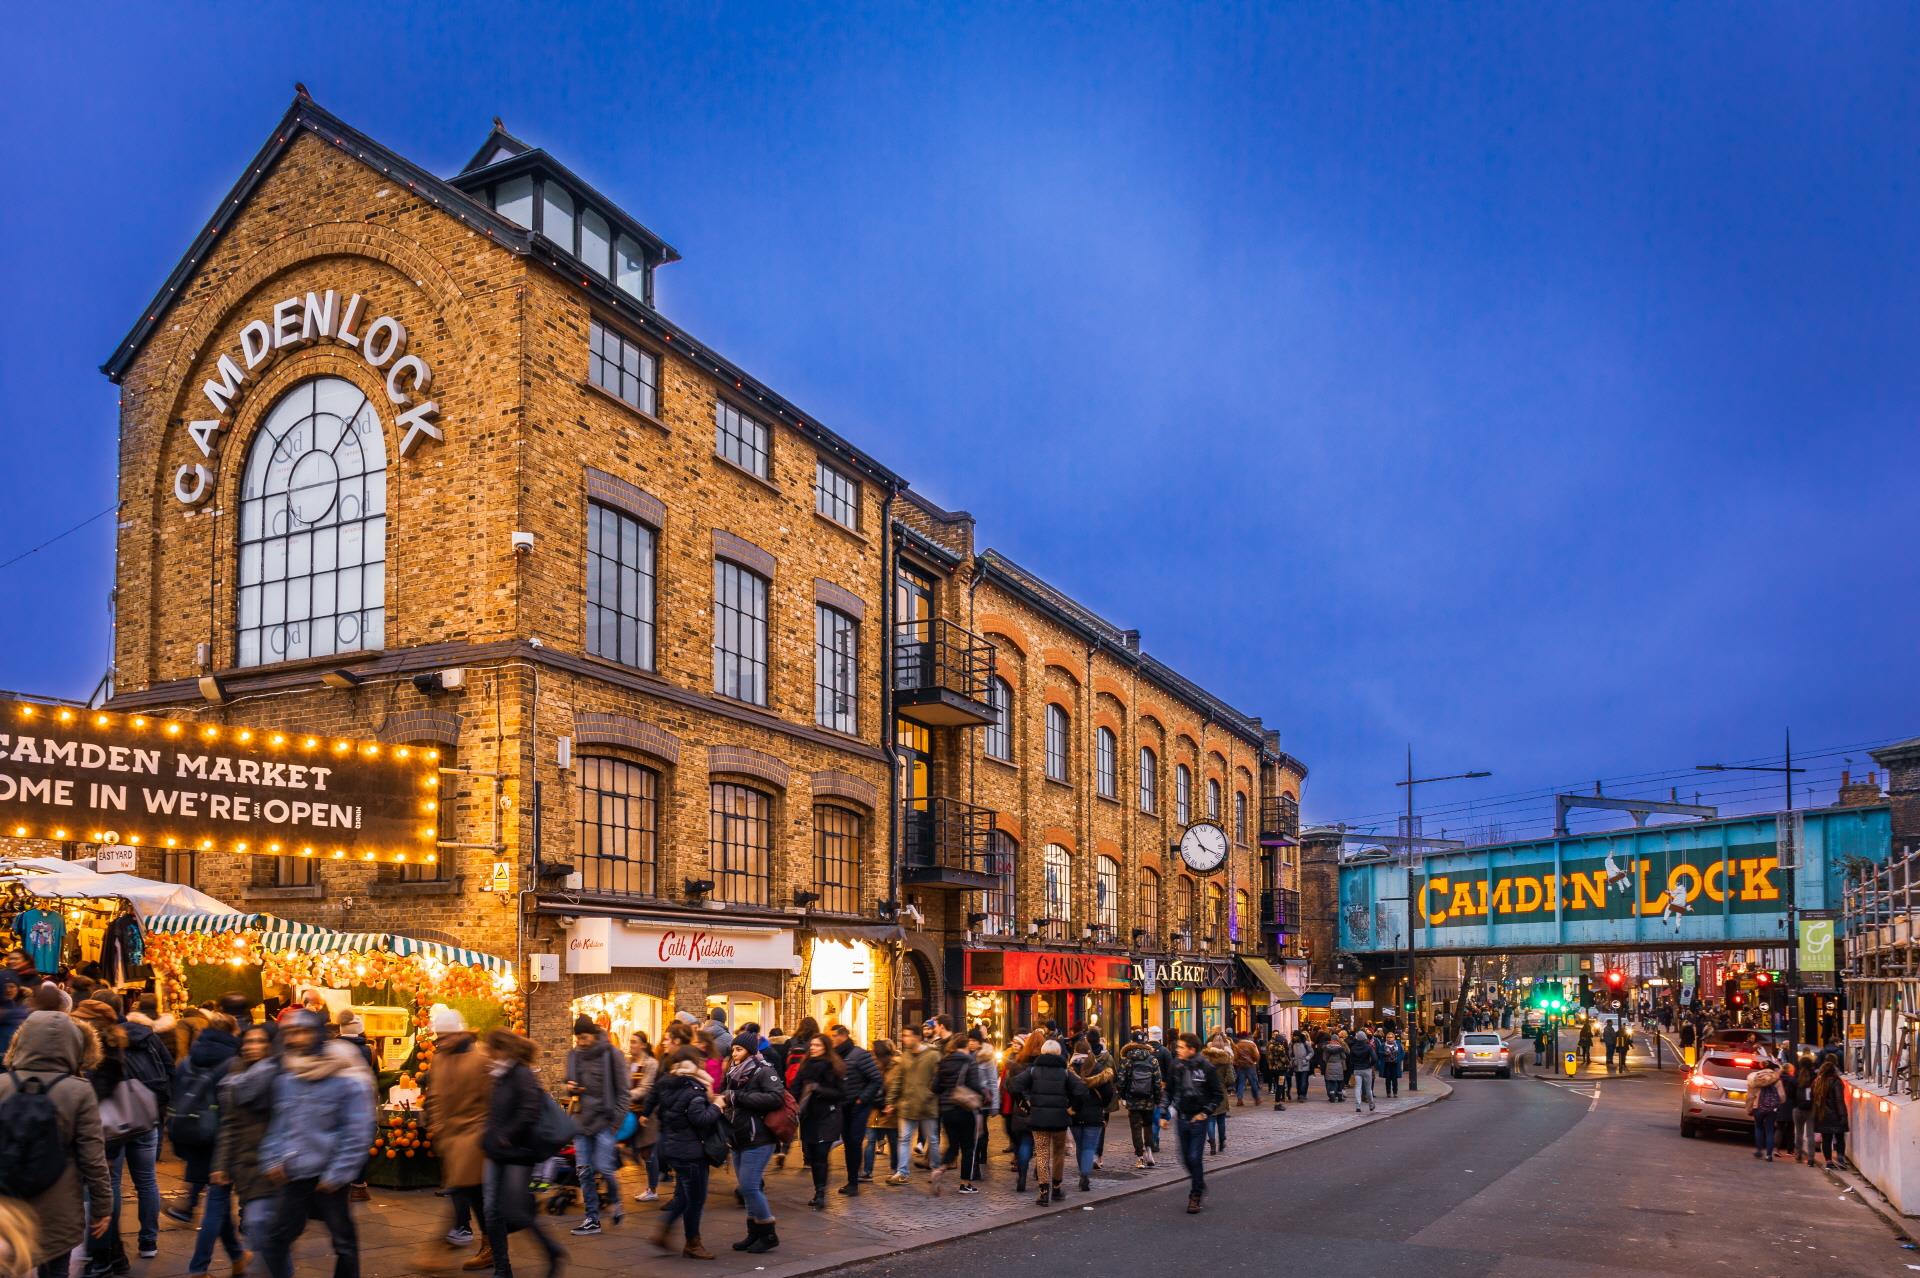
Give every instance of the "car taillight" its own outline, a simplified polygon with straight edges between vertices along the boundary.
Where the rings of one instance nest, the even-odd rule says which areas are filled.
[[[1740,1066],[1754,1066],[1758,1063],[1755,1058],[1748,1057],[1734,1057],[1733,1063]]]
[[[1499,1050],[1499,1055],[1504,1056],[1510,1055],[1510,1049],[1503,1045]]]
[[[1713,1086],[1711,1080],[1702,1074],[1694,1074],[1689,1077],[1688,1082],[1689,1086],[1696,1090],[1704,1090]]]
[[[1456,1047],[1455,1054],[1459,1056],[1466,1056],[1466,1047]]]

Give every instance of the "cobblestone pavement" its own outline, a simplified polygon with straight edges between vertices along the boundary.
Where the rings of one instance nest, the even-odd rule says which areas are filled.
[[[744,1213],[734,1200],[731,1171],[715,1170],[702,1234],[715,1261],[685,1261],[678,1254],[678,1230],[673,1252],[664,1254],[647,1241],[671,1185],[658,1203],[634,1202],[645,1177],[633,1166],[623,1170],[621,1192],[629,1214],[617,1229],[603,1212],[603,1235],[576,1239],[565,1232],[581,1220],[578,1205],[561,1217],[542,1216],[542,1226],[568,1249],[570,1271],[594,1274],[688,1266],[707,1274],[798,1275],[883,1256],[920,1243],[987,1230],[1058,1212],[1097,1210],[1132,1192],[1184,1181],[1173,1140],[1166,1139],[1157,1168],[1135,1171],[1125,1115],[1121,1113],[1108,1124],[1106,1155],[1087,1195],[1077,1192],[1077,1176],[1068,1176],[1065,1202],[1044,1209],[1034,1204],[1032,1192],[1018,1196],[1000,1122],[993,1123],[992,1149],[982,1194],[956,1194],[957,1172],[948,1172],[945,1193],[930,1195],[927,1172],[915,1169],[911,1186],[864,1185],[858,1198],[829,1192],[826,1211],[806,1207],[812,1186],[796,1149],[784,1169],[769,1171],[768,1189],[779,1223],[780,1248],[757,1257],[734,1252],[730,1245],[745,1236]],[[455,1274],[474,1248],[453,1249],[442,1240],[451,1218],[447,1201],[430,1191],[373,1190],[371,1201],[355,1206],[365,1278]],[[1382,1097],[1373,1114],[1325,1102],[1316,1082],[1316,1098],[1276,1113],[1266,1104],[1232,1109],[1226,1151],[1208,1161],[1210,1173],[1393,1116],[1446,1097],[1452,1089],[1440,1078],[1427,1075],[1417,1096]],[[163,1219],[159,1258],[134,1262],[133,1278],[175,1278],[185,1274],[193,1239],[191,1228]],[[301,1275],[331,1273],[332,1264],[324,1229],[312,1225],[296,1250],[296,1270]],[[513,1248],[518,1273],[537,1276],[545,1272],[536,1243],[520,1234]],[[178,1163],[168,1159],[161,1167],[162,1194],[172,1203],[181,1188]],[[844,1183],[844,1165],[836,1146],[833,1189]],[[130,1193],[122,1226],[132,1243],[133,1207]],[[216,1254],[214,1273],[227,1274],[225,1255]],[[1176,1195],[1167,1194],[1167,1210],[1175,1211]]]

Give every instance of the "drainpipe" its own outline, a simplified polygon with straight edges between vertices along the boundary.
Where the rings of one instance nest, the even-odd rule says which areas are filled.
[[[887,832],[888,898],[896,903],[894,923],[900,927],[901,831],[899,764],[894,717],[892,680],[895,649],[893,609],[895,586],[894,552],[895,534],[891,514],[899,487],[890,483],[882,507],[880,610],[882,638],[881,653],[881,682],[880,745],[887,764],[888,773],[885,826]],[[902,968],[906,948],[903,935],[892,973],[893,1026],[897,1036],[903,1010]]]

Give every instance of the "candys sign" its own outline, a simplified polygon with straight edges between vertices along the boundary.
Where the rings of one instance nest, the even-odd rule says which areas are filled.
[[[187,433],[204,461],[184,463],[176,472],[173,491],[178,501],[193,507],[213,495],[214,471],[208,463],[216,458],[219,434],[228,427],[230,413],[260,369],[284,351],[326,341],[355,350],[368,367],[382,375],[387,400],[399,411],[394,424],[402,433],[399,452],[406,457],[422,438],[442,439],[437,402],[427,396],[434,372],[424,359],[407,351],[409,333],[402,322],[388,313],[367,318],[371,310],[361,295],[329,289],[286,297],[275,303],[267,316],[250,319],[239,331],[237,353],[220,353],[213,376],[205,381],[200,392],[215,415],[187,421]]]
[[[431,862],[437,859],[438,751],[306,734],[22,702],[0,709],[0,834],[50,840],[341,859]]]
[[[1557,870],[1553,862],[1498,866],[1490,872],[1415,875],[1415,897],[1421,921],[1428,927],[1483,926],[1490,922],[1523,923],[1561,919],[1572,922],[1652,916],[1671,920],[1689,913],[1762,913],[1780,910],[1782,897],[1777,850],[1772,842],[1682,849],[1651,855],[1564,860]]]
[[[1127,988],[1130,964],[1125,957],[1033,951],[966,951],[966,988],[1030,990],[1055,989],[1118,989]]]

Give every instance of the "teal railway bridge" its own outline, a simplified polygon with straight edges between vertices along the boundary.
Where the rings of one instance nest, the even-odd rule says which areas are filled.
[[[1842,883],[1848,864],[1884,864],[1891,846],[1890,812],[1885,804],[1715,819],[1436,851],[1361,852],[1343,860],[1339,872],[1339,947],[1355,955],[1399,953],[1407,949],[1410,901],[1415,948],[1424,955],[1721,949],[1788,945],[1786,876],[1792,874],[1795,911],[1799,917],[1836,917],[1840,909]]]

